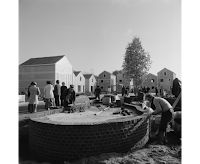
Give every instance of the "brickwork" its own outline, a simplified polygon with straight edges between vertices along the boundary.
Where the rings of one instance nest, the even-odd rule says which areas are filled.
[[[19,138],[21,138],[21,136],[28,135],[29,133],[29,122],[30,118],[34,118],[43,117],[47,115],[49,115],[62,112],[64,110],[62,109],[52,109],[54,110],[45,111],[34,113],[32,113],[28,115],[27,114],[25,118],[23,115],[19,117]]]
[[[46,111],[39,112],[35,113],[28,114],[27,116],[27,113],[25,118],[23,115],[19,117],[19,137],[23,136],[24,135],[28,135],[29,131],[29,119],[32,118],[36,118],[43,117],[45,116],[54,114],[63,112],[63,109],[59,108],[61,109],[54,109]],[[78,104],[77,102],[76,104],[72,106],[73,109],[77,109],[74,111],[78,112],[82,110],[84,111],[85,109],[90,108],[90,103],[91,103],[89,99],[87,98],[88,99],[84,98],[80,99],[82,100],[77,99]]]
[[[128,151],[135,146],[140,147],[144,145],[148,141],[149,131],[149,118],[145,116],[139,116],[135,117],[131,116],[122,117],[122,118],[107,120],[106,122],[84,123],[58,124],[58,122],[54,123],[46,123],[45,120],[30,119],[29,126],[29,145],[32,156],[41,160],[61,162],[64,161],[72,161],[91,156],[98,155],[103,153],[116,152],[122,153]]]

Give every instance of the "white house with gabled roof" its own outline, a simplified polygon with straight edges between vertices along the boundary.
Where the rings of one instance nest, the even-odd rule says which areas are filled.
[[[97,83],[95,76],[92,74],[83,74],[83,75],[85,78],[85,92],[94,92],[94,91],[96,87]]]
[[[74,86],[74,89],[76,93],[81,93],[85,92],[85,78],[82,73],[81,71],[73,71],[74,83],[73,82]]]
[[[64,81],[66,85],[68,88],[73,81],[73,69],[71,63],[70,63],[65,55],[61,55],[63,56],[52,56],[48,57],[32,58],[23,63],[19,65],[19,91],[20,93],[25,91],[27,92],[28,87],[32,81],[33,81],[37,82],[37,86],[39,87],[42,94],[43,94],[43,90],[45,85],[46,85],[46,81],[51,81],[54,86],[57,79],[58,80],[60,81],[60,85]]]

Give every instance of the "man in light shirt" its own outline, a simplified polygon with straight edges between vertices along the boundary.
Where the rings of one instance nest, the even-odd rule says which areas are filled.
[[[47,81],[46,84],[48,84],[44,87],[44,91],[45,105],[45,109],[50,110],[50,106],[53,106],[54,92],[53,94],[54,88],[50,81]]]

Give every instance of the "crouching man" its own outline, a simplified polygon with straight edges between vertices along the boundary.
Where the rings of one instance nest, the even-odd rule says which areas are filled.
[[[146,94],[145,97],[145,99],[151,103],[151,107],[154,111],[150,114],[153,115],[161,114],[161,119],[159,127],[158,138],[158,144],[164,144],[168,142],[167,140],[166,131],[168,123],[172,120],[173,113],[173,109],[171,105],[168,101],[163,98],[158,97],[154,97],[154,96],[150,94]]]
[[[64,100],[64,108],[68,107],[69,104],[74,104],[76,97],[74,89],[73,90],[74,86],[72,85],[70,85],[70,88],[66,89],[64,95],[65,99]]]

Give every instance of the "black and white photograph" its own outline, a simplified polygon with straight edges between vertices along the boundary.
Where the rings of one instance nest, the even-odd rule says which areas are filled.
[[[181,49],[182,17],[182,0],[177,0],[18,0],[18,40],[19,44],[17,85],[18,93],[18,141],[18,164],[182,164],[182,158],[182,53]]]

